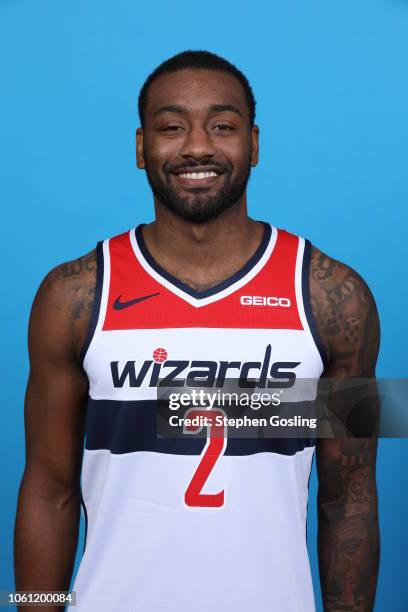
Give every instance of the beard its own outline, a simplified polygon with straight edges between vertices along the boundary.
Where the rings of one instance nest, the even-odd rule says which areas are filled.
[[[234,180],[231,179],[232,173],[232,167],[228,164],[215,163],[211,161],[206,163],[212,168],[217,167],[223,177],[223,185],[213,194],[207,194],[208,188],[197,188],[188,196],[184,196],[172,185],[171,176],[175,169],[179,172],[183,170],[183,165],[173,166],[168,163],[163,165],[164,179],[150,166],[145,155],[147,179],[155,198],[172,213],[190,222],[197,223],[204,223],[216,218],[238,201],[244,194],[249,180],[251,168],[249,160],[243,175]],[[190,172],[194,172],[194,166],[190,163],[184,167]],[[197,167],[203,168],[206,164],[201,162]]]

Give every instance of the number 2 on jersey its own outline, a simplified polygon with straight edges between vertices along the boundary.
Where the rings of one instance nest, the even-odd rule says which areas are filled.
[[[206,417],[211,424],[207,427],[208,433],[207,442],[201,455],[200,461],[194,474],[185,492],[184,499],[185,504],[189,507],[221,508],[224,504],[224,489],[216,493],[203,493],[202,491],[216,464],[225,452],[227,440],[224,431],[224,426],[216,423],[215,416],[224,416],[223,411],[217,410],[193,409],[187,413],[189,418],[200,417]],[[198,433],[202,427],[189,426],[185,428],[185,432],[194,433]]]

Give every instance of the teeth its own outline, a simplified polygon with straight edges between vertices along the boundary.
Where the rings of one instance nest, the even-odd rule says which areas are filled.
[[[183,173],[179,175],[180,177],[189,179],[193,179],[198,180],[210,177],[216,177],[217,175],[218,174],[212,171],[210,172],[204,172],[194,173],[196,172],[188,173]]]

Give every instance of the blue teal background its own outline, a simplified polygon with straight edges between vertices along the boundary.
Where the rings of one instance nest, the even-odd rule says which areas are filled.
[[[148,73],[165,58],[187,48],[205,48],[227,57],[244,71],[252,83],[258,103],[257,121],[261,129],[261,162],[252,175],[249,191],[250,214],[305,236],[324,251],[357,269],[369,283],[377,301],[382,324],[381,352],[377,370],[378,376],[406,377],[406,310],[407,298],[406,265],[408,101],[408,3],[401,0],[360,0],[353,2],[317,0],[229,1],[196,4],[183,0],[150,2],[85,0],[0,0],[0,192],[2,231],[2,339],[1,363],[3,398],[0,439],[2,486],[0,501],[0,590],[13,588],[12,535],[17,490],[24,463],[23,398],[27,374],[26,329],[30,305],[39,282],[51,267],[89,251],[96,241],[152,218],[152,200],[143,172],[134,169],[134,131],[138,124],[136,105],[138,91]],[[408,537],[408,440],[389,440],[380,443],[378,466],[383,555],[375,612],[408,611],[408,583],[406,576]],[[317,477],[312,473],[308,535],[317,602],[321,611],[317,568],[315,498]]]

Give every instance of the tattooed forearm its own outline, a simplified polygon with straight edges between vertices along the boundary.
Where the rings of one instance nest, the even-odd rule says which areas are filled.
[[[325,612],[369,612],[373,611],[379,560],[379,543],[377,501],[375,478],[375,460],[376,446],[374,440],[361,440],[346,439],[333,441],[318,453],[317,467],[319,478],[318,511],[319,526],[318,537],[319,565],[324,606]]]
[[[325,612],[373,612],[379,560],[379,540],[376,484],[375,480],[376,438],[343,438],[341,439],[320,439],[317,444],[316,461],[319,480],[318,507],[319,528],[318,534],[319,567]],[[364,280],[350,268],[313,249],[310,273],[310,282],[312,309],[318,329],[328,355],[328,362],[323,377],[340,380],[349,377],[374,378],[379,344],[379,326],[377,310],[372,296]],[[363,406],[356,402],[356,394],[343,392],[333,393],[329,400],[329,413],[337,415],[344,424]],[[375,420],[378,410],[378,399],[375,394],[364,407]]]

